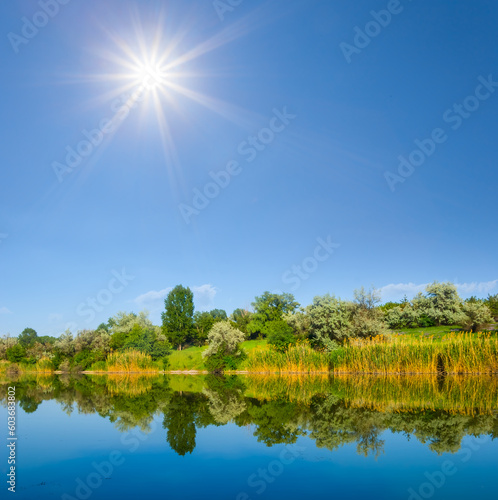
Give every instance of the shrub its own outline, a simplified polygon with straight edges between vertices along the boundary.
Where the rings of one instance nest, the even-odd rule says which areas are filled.
[[[24,347],[20,344],[15,344],[15,345],[11,347],[6,350],[6,356],[7,360],[14,363],[18,363],[22,361],[26,355],[26,351]]]
[[[485,327],[493,321],[493,318],[489,309],[488,306],[481,302],[465,302],[462,309],[466,316],[462,323],[465,329],[468,329],[474,332]]]
[[[280,352],[284,352],[290,345],[294,345],[296,342],[296,338],[293,332],[293,328],[284,321],[282,319],[278,321],[271,321],[267,323],[263,329],[263,333],[267,334],[268,343]]]
[[[221,371],[228,363],[232,369],[236,369],[236,367],[243,357],[243,352],[240,348],[240,343],[244,341],[245,336],[243,332],[233,327],[229,321],[219,321],[213,326],[208,335],[209,347],[201,354],[206,360],[206,365],[210,371]]]

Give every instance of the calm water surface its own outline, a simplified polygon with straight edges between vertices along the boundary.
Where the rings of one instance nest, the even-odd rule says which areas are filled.
[[[437,378],[321,377],[228,377],[178,376],[152,377],[125,376],[29,377],[1,380],[3,404],[0,410],[3,441],[7,443],[7,387],[16,386],[17,409],[16,486],[15,499],[214,499],[219,500],[312,499],[497,499],[498,479],[498,379],[487,377]],[[6,447],[0,460],[3,478],[7,472]],[[2,497],[8,498],[7,483],[2,481]]]

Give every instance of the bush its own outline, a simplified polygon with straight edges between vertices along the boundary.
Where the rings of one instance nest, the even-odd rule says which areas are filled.
[[[240,348],[240,343],[244,341],[245,336],[243,332],[233,327],[229,321],[219,321],[213,326],[208,335],[209,348],[201,354],[206,360],[206,365],[209,371],[218,372],[223,370],[225,366],[230,366],[234,370],[243,358],[243,352]]]
[[[462,322],[462,326],[466,329],[468,329],[474,332],[479,330],[485,327],[490,324],[493,320],[490,309],[489,310],[488,306],[481,302],[465,302],[462,309],[465,314],[465,318]]]
[[[417,321],[417,325],[420,327],[431,327],[436,326],[436,323],[434,319],[429,317],[425,314],[422,314],[418,317]]]
[[[18,363],[22,361],[25,357],[26,356],[26,352],[25,348],[21,345],[19,344],[15,344],[15,345],[11,347],[6,350],[6,356],[7,360],[14,363]]]
[[[273,346],[277,351],[283,352],[290,346],[296,344],[296,338],[293,332],[293,328],[281,319],[280,321],[272,321],[267,323],[263,329],[263,331],[267,336],[269,345]]]
[[[102,352],[96,351],[91,351],[85,349],[74,356],[73,361],[73,368],[79,367],[81,369],[78,371],[85,370],[93,364],[99,361],[104,361],[104,356]]]

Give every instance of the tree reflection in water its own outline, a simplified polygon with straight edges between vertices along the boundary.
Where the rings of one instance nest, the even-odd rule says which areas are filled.
[[[55,399],[69,416],[73,411],[89,414],[94,413],[110,420],[122,433],[135,428],[147,433],[155,416],[162,416],[168,445],[181,456],[195,451],[197,429],[232,424],[251,427],[257,440],[269,446],[295,443],[299,436],[309,436],[318,447],[333,450],[346,444],[356,444],[358,454],[378,456],[383,450],[384,442],[381,437],[386,430],[414,437],[435,453],[456,452],[460,449],[462,440],[467,435],[488,435],[494,438],[498,435],[498,382],[494,377],[457,377],[441,379],[424,377],[343,377],[211,376],[127,376],[53,376],[23,376],[14,380],[19,406],[27,413],[34,413],[43,401]],[[13,380],[5,379],[1,382],[5,389]],[[5,406],[7,390],[2,390],[3,403]]]

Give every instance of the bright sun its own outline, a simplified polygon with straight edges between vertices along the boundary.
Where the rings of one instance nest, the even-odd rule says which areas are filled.
[[[144,64],[136,67],[136,74],[137,84],[143,87],[148,90],[152,90],[157,89],[163,87],[166,81],[165,74],[158,65],[152,64]]]

